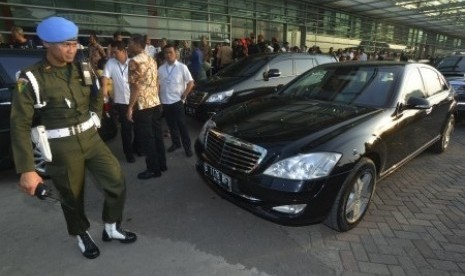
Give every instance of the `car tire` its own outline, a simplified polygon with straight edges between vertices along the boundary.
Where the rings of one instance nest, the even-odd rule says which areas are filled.
[[[443,153],[448,147],[450,143],[451,136],[454,130],[455,120],[455,119],[454,115],[451,115],[448,119],[446,124],[441,134],[441,138],[436,142],[432,145],[432,148],[433,152],[438,153]]]
[[[376,167],[372,160],[363,157],[356,165],[344,182],[340,190],[329,214],[324,223],[329,227],[340,232],[344,232],[353,228],[361,221],[369,207],[376,185]]]
[[[34,142],[33,145],[33,154],[35,171],[42,177],[48,177],[48,175],[46,171],[46,161],[45,161],[41,152]]]

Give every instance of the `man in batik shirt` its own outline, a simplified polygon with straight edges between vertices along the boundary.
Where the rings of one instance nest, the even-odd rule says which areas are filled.
[[[146,170],[138,174],[138,179],[149,179],[153,177],[161,177],[161,172],[167,170],[165,150],[161,125],[162,109],[158,93],[157,66],[155,60],[146,54],[145,49],[146,40],[143,35],[135,34],[129,39],[128,50],[129,54],[133,56],[129,63],[129,75],[130,97],[127,116],[129,121],[133,121],[142,149],[146,155]]]

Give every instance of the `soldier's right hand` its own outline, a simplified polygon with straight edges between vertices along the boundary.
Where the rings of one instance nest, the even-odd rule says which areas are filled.
[[[35,190],[38,185],[43,183],[43,181],[42,177],[38,175],[36,171],[32,171],[30,172],[25,172],[21,174],[19,184],[20,188],[26,193],[32,196],[34,196]]]

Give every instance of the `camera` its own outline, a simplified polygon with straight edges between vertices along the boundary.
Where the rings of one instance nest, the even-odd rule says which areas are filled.
[[[42,184],[39,184],[36,188],[34,194],[36,197],[42,200],[46,199],[47,196],[49,196],[49,193],[47,188],[46,185]]]

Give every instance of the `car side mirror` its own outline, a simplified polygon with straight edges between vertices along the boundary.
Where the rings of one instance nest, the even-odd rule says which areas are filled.
[[[429,109],[431,108],[431,104],[430,103],[427,99],[418,97],[410,97],[407,101],[405,108],[406,109]]]
[[[280,76],[281,75],[281,71],[280,73],[279,69],[269,69],[269,70],[263,73],[263,78],[266,82],[267,81],[271,78],[275,78]]]
[[[275,92],[279,93],[278,92],[284,87],[284,84],[279,84],[279,85],[275,87]]]

